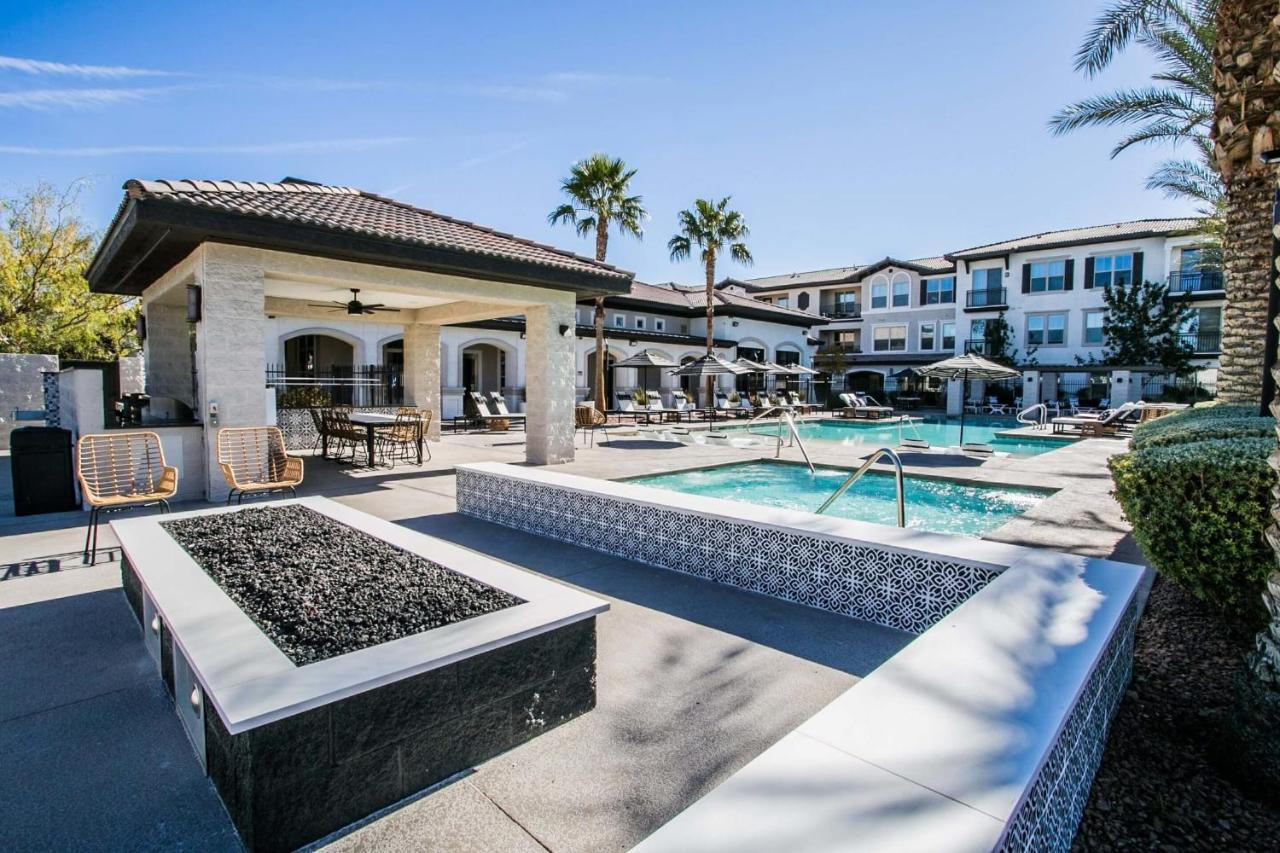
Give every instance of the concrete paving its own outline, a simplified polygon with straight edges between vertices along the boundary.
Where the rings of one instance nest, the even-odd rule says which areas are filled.
[[[465,461],[496,460],[524,464],[520,433],[446,436],[427,465],[371,470],[308,459],[306,493],[328,495],[346,504],[605,597],[613,607],[599,622],[598,706],[593,712],[321,844],[340,850],[626,850],[829,702],[911,639],[905,634],[641,565],[460,516],[455,511],[453,466]],[[84,533],[82,512],[18,519],[0,502],[0,634],[6,663],[0,685],[0,783],[10,794],[0,802],[0,834],[10,849],[236,849],[238,840],[160,688],[120,589],[117,563],[84,567],[78,553]],[[1104,458],[1125,446],[1123,441],[1096,439],[1030,459],[907,459],[909,472],[982,483],[1037,485],[1061,490],[1033,510],[990,534],[988,538],[1141,562],[1110,491]],[[578,460],[556,470],[612,478],[758,459],[762,450],[685,446],[640,435],[580,450]],[[817,463],[850,466],[871,449],[809,445]],[[103,530],[104,558],[113,558],[114,537]],[[794,447],[781,457],[798,461]]]

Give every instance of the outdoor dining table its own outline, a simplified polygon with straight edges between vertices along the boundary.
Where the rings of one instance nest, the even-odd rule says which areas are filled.
[[[363,426],[366,432],[367,466],[371,468],[376,467],[376,428],[394,425],[396,421],[396,416],[385,414],[365,412],[353,412],[347,416],[349,420],[353,425]],[[418,464],[421,465],[423,460],[423,438],[421,426],[419,425],[416,444]],[[327,436],[323,436],[322,441],[322,455],[327,455]]]

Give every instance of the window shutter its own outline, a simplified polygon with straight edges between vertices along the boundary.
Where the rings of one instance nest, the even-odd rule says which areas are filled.
[[[1022,293],[1030,293],[1031,287],[1031,267],[1029,263],[1024,263],[1022,266]]]
[[[1133,253],[1132,263],[1133,277],[1134,284],[1143,282],[1143,259],[1144,253],[1140,251]]]
[[[1093,288],[1095,259],[1092,257],[1087,257],[1085,261],[1083,289],[1089,289]]]
[[[927,282],[921,278],[919,288],[919,305],[924,306],[927,302]]]
[[[1074,281],[1074,259],[1067,259],[1064,264],[1064,290],[1069,291],[1073,289]]]

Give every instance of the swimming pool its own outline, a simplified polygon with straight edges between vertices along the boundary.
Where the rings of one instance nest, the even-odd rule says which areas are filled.
[[[814,475],[801,465],[761,461],[634,478],[627,482],[691,494],[806,512],[814,512],[851,472],[847,469],[819,467]],[[1031,509],[1052,492],[1046,490],[968,485],[949,481],[907,476],[904,482],[907,526],[928,531],[978,537]],[[896,526],[896,495],[893,475],[873,471],[864,476],[826,512],[844,518]]]
[[[924,439],[934,448],[957,446],[960,442],[960,423],[958,418],[946,418],[939,416],[925,416],[900,424],[895,421],[859,421],[828,419],[800,421],[797,425],[802,440],[830,442],[848,445],[865,445],[897,447],[902,438]],[[966,417],[964,431],[965,443],[989,443],[995,450],[1017,456],[1033,456],[1059,448],[1072,442],[1068,439],[1044,437],[1002,437],[997,434],[1020,426],[1013,420],[980,416]],[[760,425],[756,431],[768,430],[768,426]],[[729,426],[724,431],[746,428]]]

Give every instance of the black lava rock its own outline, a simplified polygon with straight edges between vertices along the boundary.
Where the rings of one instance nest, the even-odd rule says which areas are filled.
[[[521,599],[460,574],[300,505],[262,507],[161,523],[199,565],[252,620],[297,666],[308,664],[524,603]]]

